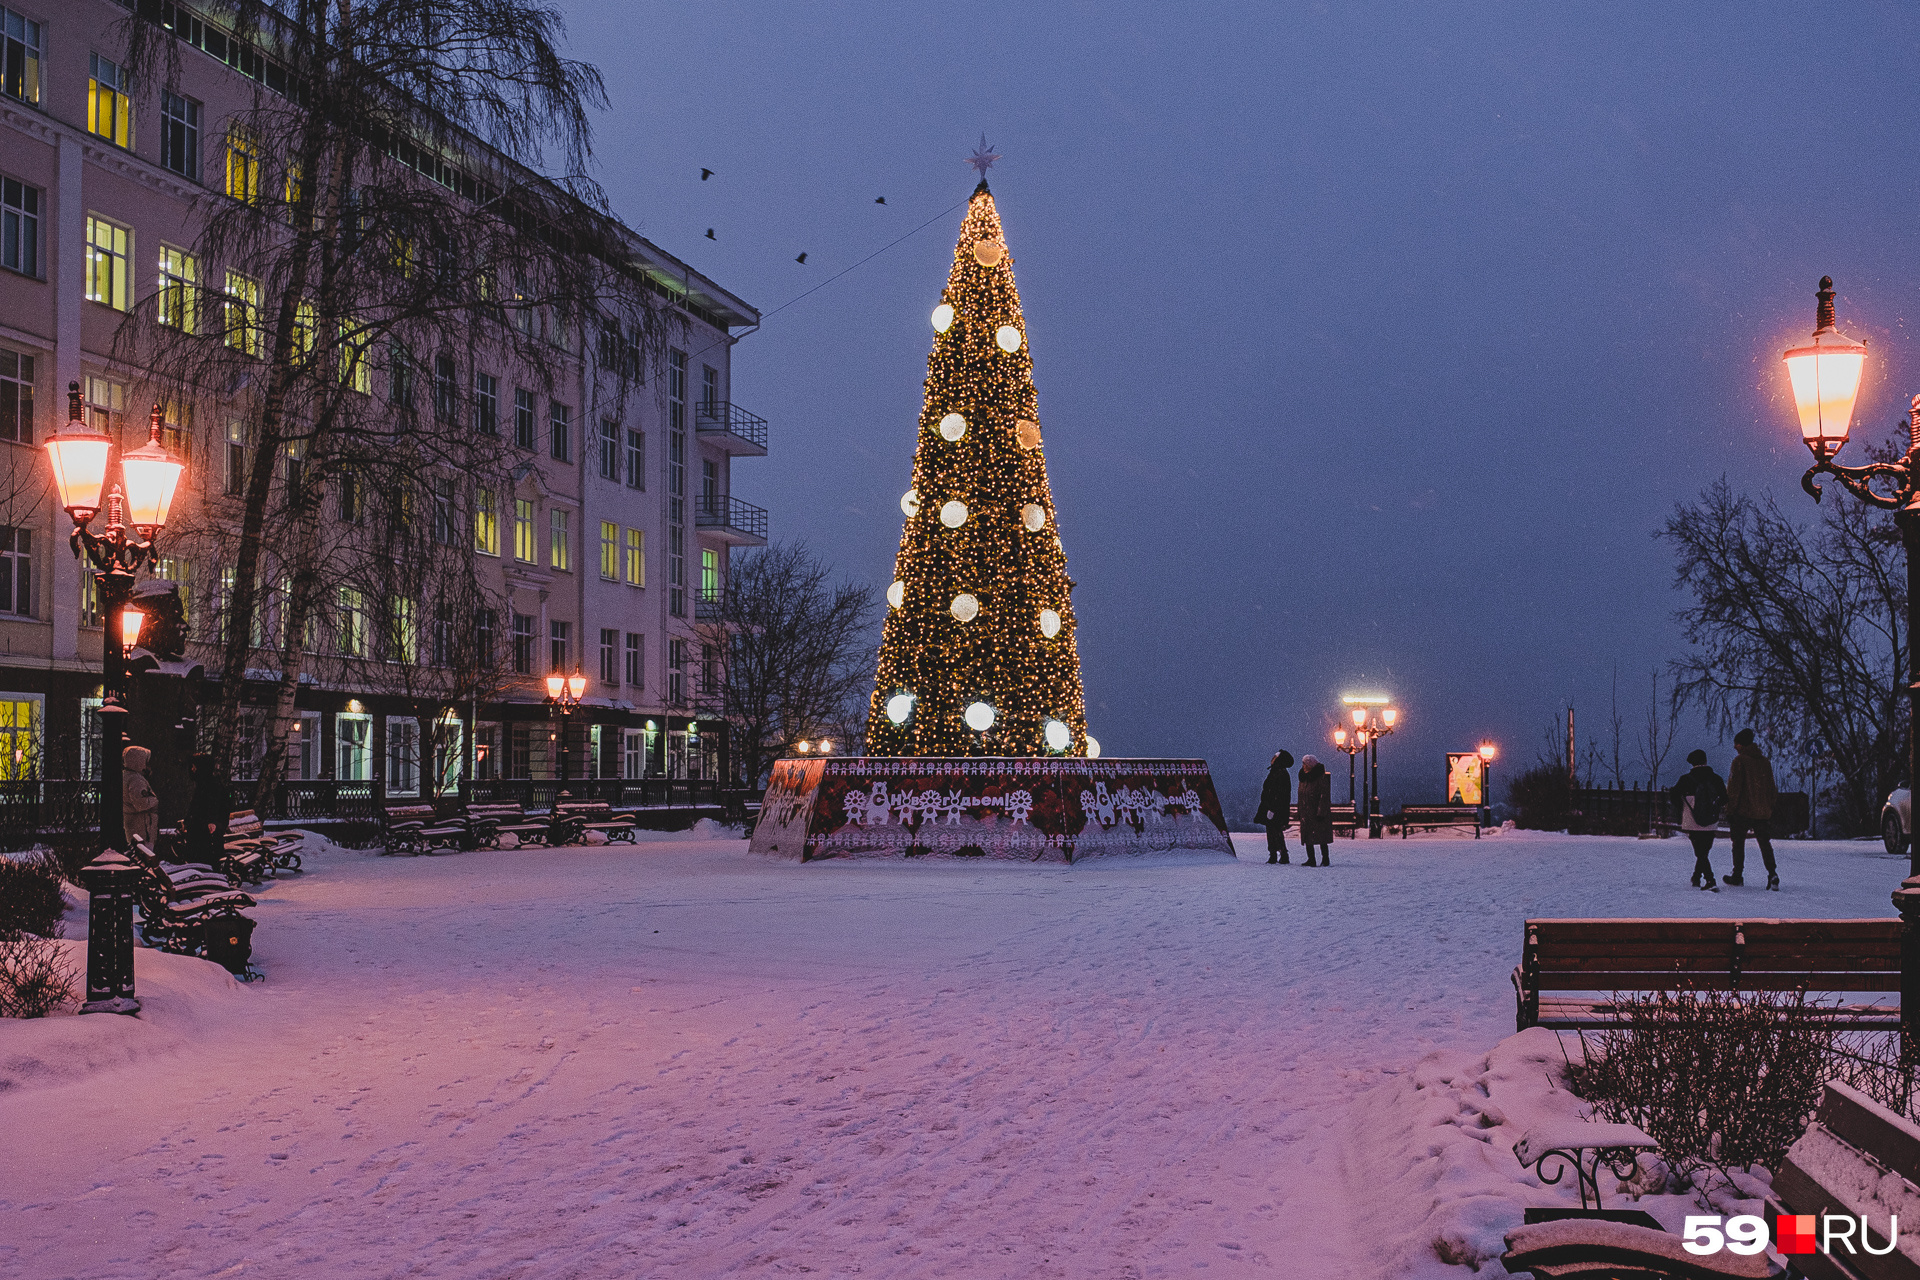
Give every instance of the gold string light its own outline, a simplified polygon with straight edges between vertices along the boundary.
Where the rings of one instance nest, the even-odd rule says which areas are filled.
[[[1010,255],[991,193],[983,180],[974,193],[957,242],[947,286],[932,317],[936,335],[929,362],[910,493],[884,629],[867,733],[870,754],[905,757],[1086,755],[1089,751],[1069,580],[1045,467],[1030,354]]]

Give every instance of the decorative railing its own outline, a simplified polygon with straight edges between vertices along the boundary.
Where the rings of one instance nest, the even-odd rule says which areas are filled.
[[[698,592],[695,603],[695,616],[697,620],[718,620],[723,616],[725,603],[725,593],[723,587],[710,590],[702,590]]]
[[[38,843],[52,843],[60,837],[97,830],[100,799],[98,782],[81,780],[0,781],[0,849],[17,852],[29,849]]]
[[[698,405],[696,415],[696,431],[700,433],[719,434],[731,434],[764,450],[767,446],[768,432],[767,420],[727,401],[710,401]]]
[[[764,540],[768,530],[768,514],[766,510],[728,495],[716,494],[702,494],[699,499],[696,511],[696,526],[702,528],[726,529]]]

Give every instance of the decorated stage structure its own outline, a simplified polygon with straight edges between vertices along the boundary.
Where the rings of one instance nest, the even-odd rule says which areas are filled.
[[[776,761],[751,840],[752,852],[806,862],[835,858],[877,859],[970,857],[1074,863],[1089,858],[1187,851],[1233,858],[1233,850],[1207,764],[1198,760],[1045,758],[850,758]]]

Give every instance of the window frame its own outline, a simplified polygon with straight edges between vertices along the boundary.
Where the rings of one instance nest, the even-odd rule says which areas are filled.
[[[133,118],[133,97],[128,69],[96,52],[90,51],[86,128],[89,136],[123,149],[132,150]]]
[[[42,280],[41,222],[45,205],[45,191],[38,186],[20,179],[0,176],[0,266],[35,280]]]
[[[161,166],[171,172],[197,184],[201,181],[200,140],[204,103],[171,89],[163,89],[161,99]]]
[[[84,227],[85,263],[83,289],[86,300],[124,313],[130,305],[131,262],[134,249],[134,229],[89,210]]]

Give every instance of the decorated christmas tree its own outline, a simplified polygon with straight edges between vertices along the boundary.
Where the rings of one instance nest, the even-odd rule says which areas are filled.
[[[910,487],[900,502],[906,518],[891,586],[867,733],[869,755],[908,757],[1098,755],[1098,745],[1087,736],[1069,577],[1048,482],[1027,335],[1007,245],[985,172],[994,157],[983,148],[972,161],[982,174],[962,225],[947,285],[932,318],[935,331]]]

